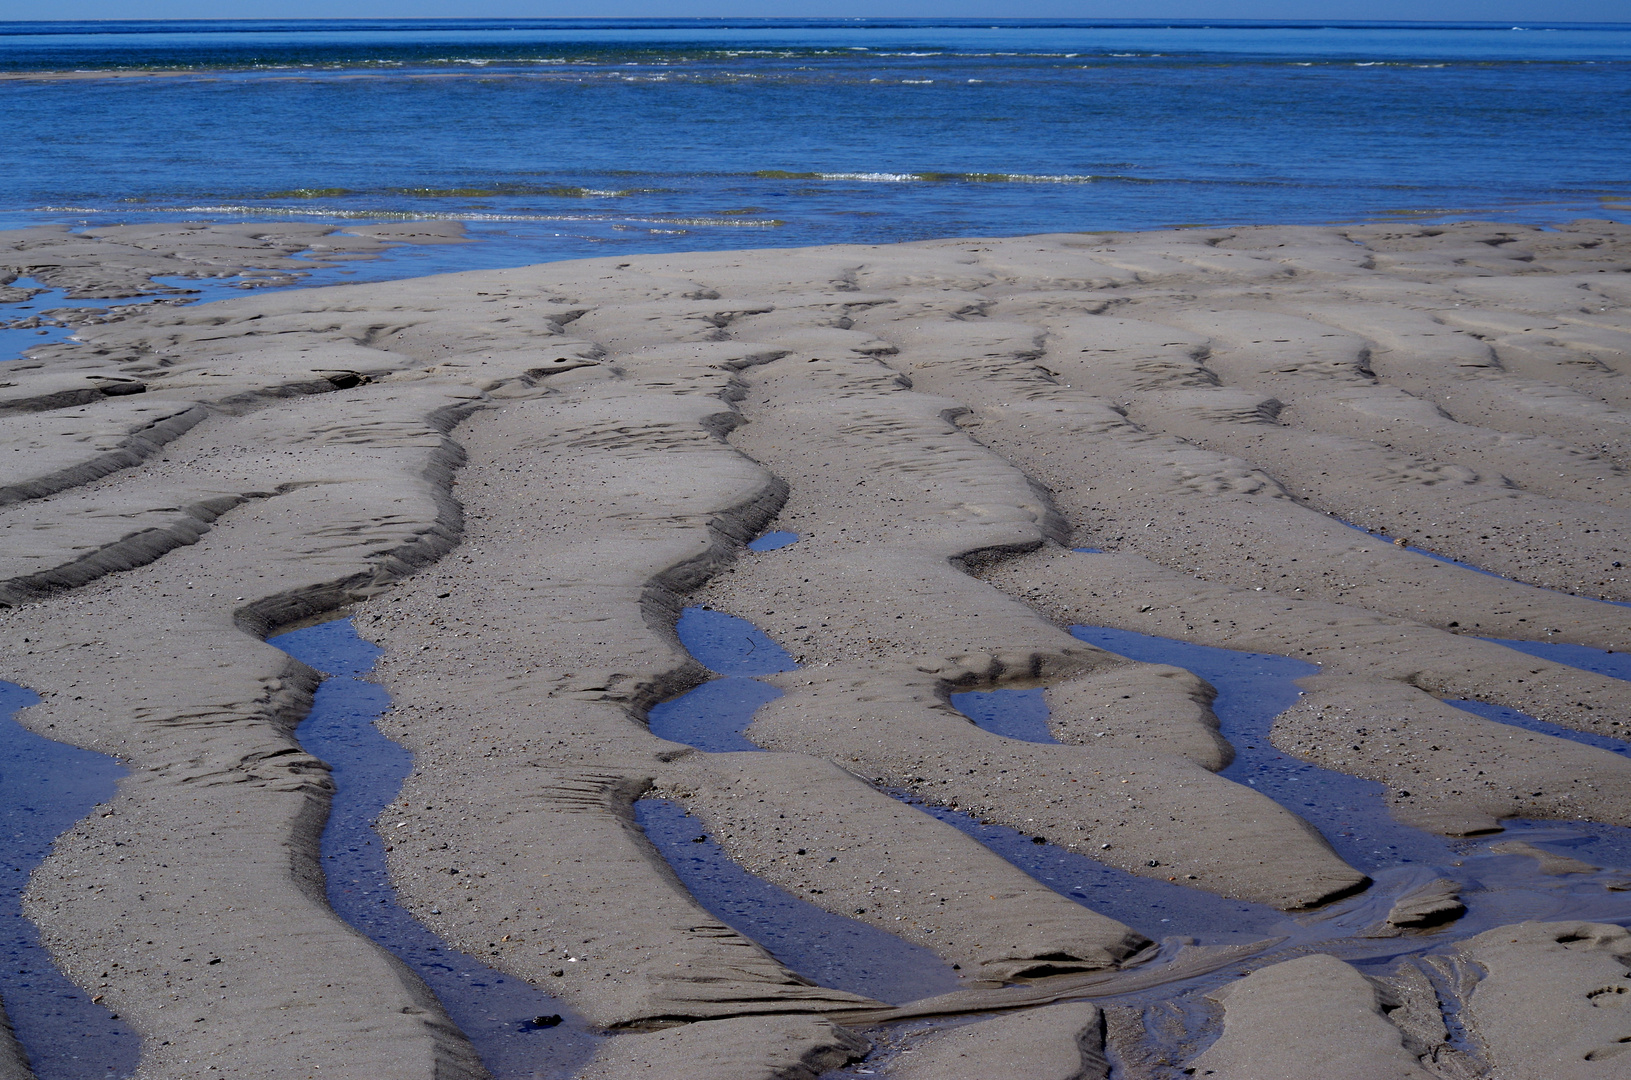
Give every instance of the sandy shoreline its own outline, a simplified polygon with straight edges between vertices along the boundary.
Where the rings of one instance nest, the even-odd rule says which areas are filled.
[[[117,756],[131,769],[117,800],[69,832],[31,881],[26,907],[61,966],[145,1037],[141,1077],[482,1076],[482,1064],[421,983],[328,911],[315,854],[331,781],[292,739],[319,675],[258,639],[281,627],[340,610],[386,650],[377,676],[395,702],[380,727],[416,754],[416,772],[383,820],[401,902],[452,945],[542,988],[610,1037],[584,1077],[811,1077],[861,1054],[883,1004],[803,980],[696,904],[634,825],[632,801],[651,793],[682,802],[740,865],[794,894],[932,949],[968,980],[964,1010],[992,1009],[1001,983],[1035,982],[1035,1002],[1101,982],[1147,993],[1164,979],[1145,935],[1037,883],[981,844],[879,789],[958,807],[1130,873],[1297,912],[1324,907],[1370,883],[1292,810],[1216,773],[1232,754],[1193,675],[1099,651],[1066,632],[1080,622],[1318,663],[1272,737],[1285,754],[1386,784],[1395,818],[1443,837],[1493,836],[1510,817],[1631,825],[1631,762],[1621,755],[1475,717],[1443,699],[1487,700],[1575,730],[1626,739],[1631,684],[1505,649],[1486,636],[1631,649],[1630,564],[1631,228],[1582,221],[1553,232],[1516,226],[1280,228],[1054,236],[592,260],[138,310],[0,370],[0,595],[6,678],[45,698],[18,718],[38,733]],[[1566,916],[1461,940],[1440,927],[1441,959],[1406,960],[1380,985],[1332,955],[1228,961],[1215,980],[1203,1066],[1221,1078],[1318,1075],[1617,1077],[1623,1023],[1591,994],[1622,985],[1631,934]],[[709,677],[673,634],[682,606],[704,603],[752,620],[799,660],[747,733],[766,753],[709,754],[650,734],[644,712]],[[1095,1074],[1107,1024],[1126,1076],[1153,1078],[1200,1052],[1162,1063],[1139,1015],[1066,1003],[926,1036],[885,1075],[942,1077],[966,1044],[1039,1075]],[[29,272],[112,297],[223,246],[217,265],[282,270],[322,227],[277,242],[203,227],[148,257],[74,249]],[[984,733],[949,706],[949,692],[1045,685],[1059,746]],[[64,236],[13,237],[12,265],[50,258]],[[742,546],[767,527],[799,533],[798,544],[757,556]],[[1390,537],[1499,573],[1500,578],[1423,557]],[[1473,1037],[1451,1039],[1440,1006],[1456,1008]],[[1191,950],[1171,977],[1221,966]]]

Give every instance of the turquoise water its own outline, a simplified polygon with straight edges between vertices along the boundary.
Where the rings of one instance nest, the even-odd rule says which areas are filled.
[[[162,77],[0,80],[9,147],[0,158],[0,227],[47,221],[459,218],[500,244],[444,251],[402,272],[622,253],[1206,224],[1494,217],[1522,220],[1623,215],[1631,195],[1631,25],[1175,24],[894,20],[450,21],[0,24],[0,75],[54,71],[162,73]]]

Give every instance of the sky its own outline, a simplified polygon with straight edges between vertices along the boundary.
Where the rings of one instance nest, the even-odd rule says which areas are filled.
[[[1155,0],[1148,2],[1096,0],[788,0],[769,6],[761,0],[59,0],[47,6],[8,0],[0,4],[0,21],[22,17],[55,19],[297,18],[528,17],[891,17],[1217,19],[1631,22],[1631,0]]]

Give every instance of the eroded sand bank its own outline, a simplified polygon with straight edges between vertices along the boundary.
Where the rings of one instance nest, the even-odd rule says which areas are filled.
[[[868,1023],[1160,990],[1214,970],[1204,1036],[1158,1054],[1137,1011],[1073,1006],[968,1031],[968,1046],[1023,1073],[1101,1075],[1106,1031],[1130,1076],[1196,1063],[1223,1078],[1258,1077],[1269,1045],[1310,1078],[1337,1075],[1292,1047],[1278,1000],[1324,1003],[1325,1045],[1354,1076],[1564,1076],[1523,1025],[1555,1015],[1576,1077],[1620,1076],[1624,977],[1623,930],[1555,922],[1486,933],[1457,950],[1453,924],[1432,929],[1440,952],[1381,987],[1334,955],[1291,961],[1264,948],[1177,951],[1038,883],[967,835],[888,792],[967,810],[1133,874],[1297,912],[1321,908],[1370,884],[1294,811],[1214,772],[1229,762],[1204,683],[1167,665],[1133,663],[1070,636],[1079,622],[1300,658],[1320,666],[1272,736],[1283,752],[1389,785],[1397,819],[1451,838],[1496,833],[1510,817],[1631,825],[1631,762],[1615,753],[1485,720],[1442,700],[1488,700],[1582,732],[1626,737],[1631,684],[1518,653],[1485,636],[1631,648],[1630,561],[1631,228],[1583,221],[1552,232],[1515,226],[1284,228],[1058,236],[586,261],[130,311],[0,372],[0,621],[6,678],[43,696],[19,718],[38,733],[118,756],[131,769],[118,798],[65,835],[31,884],[27,907],[63,968],[144,1036],[143,1076],[482,1076],[481,1062],[423,985],[327,909],[316,852],[331,781],[292,739],[319,675],[260,640],[274,630],[343,609],[386,650],[377,675],[395,700],[381,727],[415,753],[416,771],[381,825],[401,902],[450,944],[539,986],[612,1035],[587,1076],[808,1077],[865,1053]],[[683,803],[743,867],[821,907],[902,936],[956,966],[968,987],[914,1010],[811,984],[697,905],[638,829],[632,803],[649,794]],[[798,660],[746,734],[762,751],[707,753],[650,734],[644,712],[707,678],[673,633],[686,602],[748,617]],[[1045,685],[1060,745],[1010,740],[978,728],[949,704],[955,691]],[[798,544],[747,557],[744,543],[771,526],[800,534]],[[1345,522],[1499,573],[1438,562]],[[941,1034],[924,1060],[963,1055],[961,1036]],[[1451,1039],[1440,1007],[1472,1019]],[[81,265],[61,280],[103,288]]]

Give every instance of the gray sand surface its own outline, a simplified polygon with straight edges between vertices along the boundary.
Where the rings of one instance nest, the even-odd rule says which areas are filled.
[[[400,902],[449,943],[545,990],[611,1037],[584,1077],[808,1078],[864,1053],[868,1024],[1037,1004],[936,1034],[887,1069],[921,1077],[929,1054],[985,1054],[1020,1076],[1095,1076],[1099,1015],[1082,1002],[1213,972],[1223,1034],[1186,1067],[1224,1077],[1286,1076],[1314,1034],[1334,1064],[1308,1077],[1624,1077],[1625,973],[1624,930],[1593,924],[1503,926],[1377,983],[1323,952],[1258,968],[1259,947],[1158,953],[1141,932],[1048,889],[967,836],[889,793],[969,812],[1131,874],[1294,911],[1320,907],[1369,885],[1308,823],[1254,789],[1216,775],[1231,760],[1204,683],[1178,668],[1127,661],[1069,636],[1075,622],[1296,657],[1321,666],[1272,734],[1282,752],[1388,785],[1395,818],[1447,836],[1495,833],[1511,817],[1631,824],[1631,762],[1621,755],[1484,720],[1440,701],[1473,697],[1612,738],[1631,731],[1631,684],[1511,651],[1486,636],[1629,648],[1631,585],[1631,275],[1631,227],[1580,221],[1552,231],[1505,225],[1190,230],[607,259],[119,310],[3,369],[0,409],[0,675],[43,696],[18,718],[37,733],[116,756],[131,770],[117,797],[67,833],[31,880],[25,904],[58,964],[144,1036],[140,1077],[481,1077],[479,1058],[422,983],[327,909],[316,852],[333,781],[292,739],[320,675],[260,640],[278,629],[340,613],[385,648],[376,676],[394,700],[380,727],[415,753],[415,772],[380,821]],[[810,982],[697,903],[637,827],[632,803],[651,794],[684,803],[738,864],[812,903],[899,935],[957,965],[967,989],[913,1011]],[[287,273],[293,252],[364,258],[385,242],[446,242],[457,235],[200,226],[0,234],[4,267],[91,298],[150,294],[153,274]],[[754,621],[798,660],[746,733],[764,752],[707,754],[650,733],[647,710],[710,677],[677,641],[680,609],[701,603]],[[1041,687],[1059,746],[1006,739],[973,726],[948,700],[958,690]],[[1437,881],[1396,902],[1389,933],[1419,934],[1460,902]],[[1472,1018],[1476,1047],[1450,1047],[1439,1000]],[[1121,1006],[1108,1012],[1113,1046],[1139,1046],[1143,1023]],[[743,545],[771,526],[803,539],[762,555]],[[1499,578],[1419,555],[1394,539],[1500,573]]]
[[[1418,1059],[1422,1047],[1407,1047],[1404,1034],[1386,1019],[1377,989],[1352,967],[1329,955],[1316,954],[1261,969],[1211,995],[1224,1009],[1223,1036],[1194,1061],[1195,1075],[1230,1080],[1433,1080]]]
[[[1019,1060],[1031,1080],[1105,1080],[1110,1073],[1103,1052],[1103,1020],[1098,1009],[1084,1002],[1070,1002],[1009,1014],[952,1029],[918,1042],[889,1074],[905,1080],[982,1080],[1014,1073]]]

